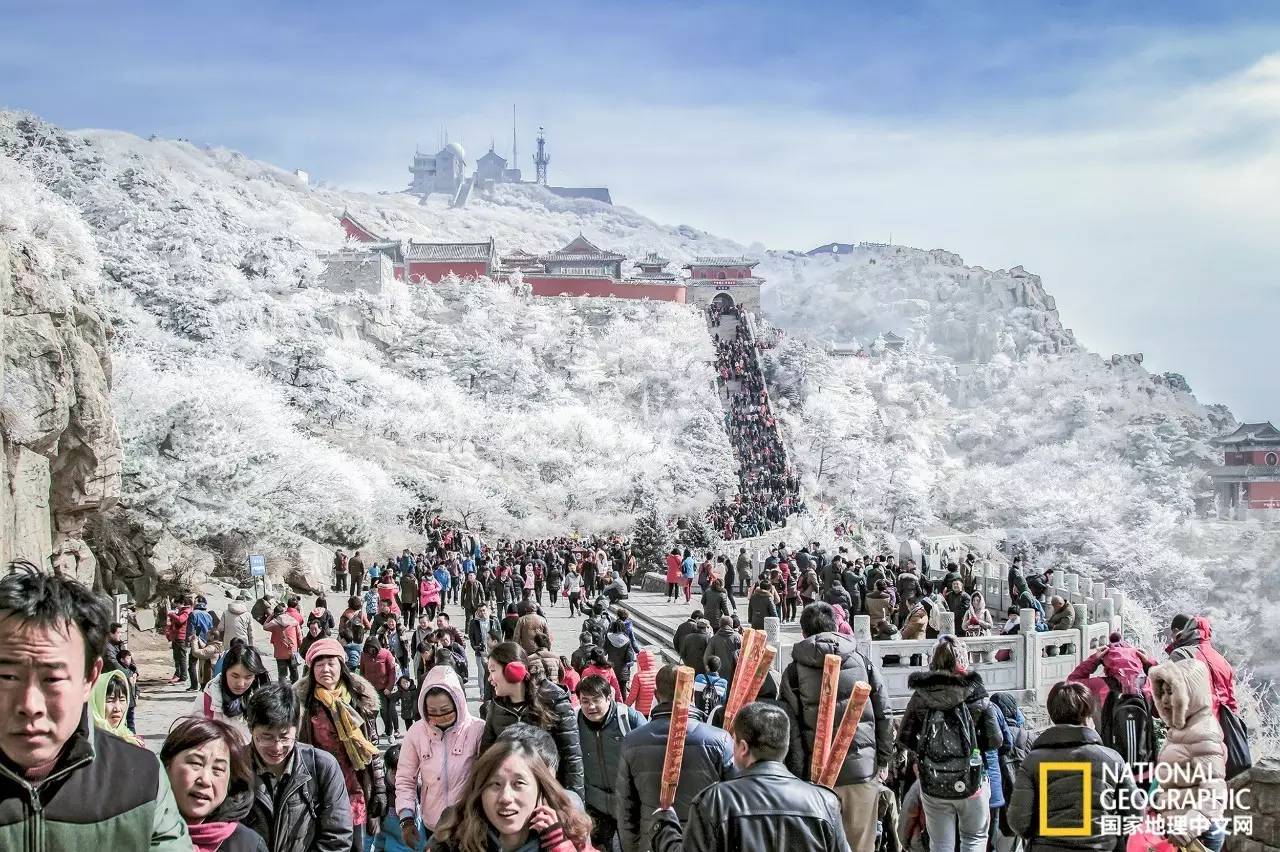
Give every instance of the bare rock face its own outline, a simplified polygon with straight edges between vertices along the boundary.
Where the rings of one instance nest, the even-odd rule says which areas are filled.
[[[69,279],[64,263],[49,257],[61,248],[36,245],[42,220],[18,230],[18,241],[5,240],[6,229],[0,226],[0,566],[18,558],[71,574],[86,583],[100,585],[96,561],[83,539],[88,519],[113,506],[120,496],[122,449],[110,402],[110,362],[106,326],[84,285],[86,279]],[[96,264],[87,273],[97,278]]]

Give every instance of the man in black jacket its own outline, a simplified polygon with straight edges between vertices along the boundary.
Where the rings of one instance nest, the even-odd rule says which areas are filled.
[[[688,634],[696,629],[699,620],[703,619],[703,613],[701,609],[694,609],[686,621],[679,624],[675,630],[673,640],[673,649],[678,652],[683,640]]]
[[[341,769],[333,756],[309,745],[295,742],[302,712],[296,695],[289,682],[277,682],[257,689],[247,702],[245,716],[251,732],[254,779],[254,800],[250,812],[243,822],[264,838],[270,852],[346,852],[352,848],[353,830],[349,798]]]
[[[788,750],[790,735],[787,715],[779,708],[761,701],[744,706],[735,719],[733,750],[734,762],[740,773],[737,778],[713,784],[695,798],[681,838],[680,822],[674,809],[660,810],[654,829],[653,852],[738,852],[742,850],[786,850],[790,852],[849,852],[850,848],[842,827],[840,801],[829,789],[795,778],[781,761]]]
[[[830,605],[818,602],[802,610],[800,621],[803,639],[792,647],[792,661],[783,674],[781,700],[791,719],[791,746],[786,758],[788,768],[800,778],[809,778],[825,655],[836,653],[841,659],[835,719],[840,719],[858,681],[870,683],[872,691],[859,722],[854,740],[837,777],[834,789],[840,801],[845,834],[854,850],[872,849],[874,845],[879,785],[894,757],[894,744],[887,690],[878,670],[858,651],[854,639],[837,633],[834,613]]]
[[[698,675],[706,672],[705,658],[712,636],[710,625],[704,618],[698,622],[697,629],[685,636],[680,646],[677,650],[681,657],[683,665],[693,668]]]
[[[732,619],[726,615],[720,618],[718,631],[711,637],[703,657],[704,671],[706,667],[706,660],[713,656],[720,658],[720,674],[727,681],[732,684],[742,643],[742,638],[739,632],[733,629]]]
[[[623,741],[616,785],[618,829],[624,852],[649,852],[658,800],[674,697],[676,667],[668,665],[659,670],[656,681],[655,695],[659,703],[653,707],[649,722],[632,731]],[[690,707],[681,772],[674,803],[677,818],[689,820],[694,799],[708,786],[735,776],[733,744],[728,734],[706,723],[698,709]]]

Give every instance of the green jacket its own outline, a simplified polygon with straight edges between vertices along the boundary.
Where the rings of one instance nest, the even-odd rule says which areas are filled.
[[[9,852],[70,852],[77,850],[160,850],[164,852],[192,852],[187,826],[176,806],[167,775],[152,752],[92,727],[87,709],[79,727],[51,773],[43,780],[32,785],[0,754],[0,848]]]

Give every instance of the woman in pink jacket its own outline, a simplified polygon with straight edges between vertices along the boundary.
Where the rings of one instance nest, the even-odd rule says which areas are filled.
[[[417,847],[417,830],[416,815],[420,814],[424,826],[433,833],[446,808],[459,802],[470,778],[472,767],[479,753],[485,722],[470,714],[463,687],[456,673],[447,666],[435,666],[425,677],[418,699],[421,718],[410,727],[402,744],[396,775],[396,806],[406,844],[411,848]]]
[[[421,612],[427,615],[430,620],[434,620],[440,607],[441,597],[441,589],[439,584],[432,575],[428,573],[421,580],[419,586],[419,601]]]

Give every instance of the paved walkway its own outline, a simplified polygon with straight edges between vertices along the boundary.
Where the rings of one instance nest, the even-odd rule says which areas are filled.
[[[173,672],[167,643],[151,629],[141,631],[133,630],[129,643],[139,663],[141,690],[135,718],[138,731],[152,750],[158,751],[175,719],[187,714],[197,693],[188,691],[185,682],[171,686],[167,681]],[[643,592],[637,584],[631,598],[624,603],[628,608],[641,611],[671,629],[687,618],[691,609],[698,606],[696,595],[692,604],[666,602],[665,594],[658,592]],[[554,650],[568,657],[578,646],[578,639],[585,616],[580,615],[570,618],[567,601],[563,598],[554,606],[550,606],[544,595],[543,609],[551,629]],[[209,602],[209,609],[221,615],[229,601],[225,589],[219,585],[208,585],[203,591]],[[468,700],[473,709],[478,709],[480,698],[474,655],[467,652],[471,675],[467,688]],[[270,645],[266,633],[255,626],[255,645],[263,655],[271,676],[275,676]],[[451,605],[445,609],[461,631],[463,614],[460,606]],[[326,599],[338,613],[345,606],[345,597],[336,592]],[[149,613],[140,613],[140,622],[144,628],[151,628]],[[315,596],[303,596],[304,611],[311,608]],[[745,618],[745,601],[738,601],[740,614]]]

